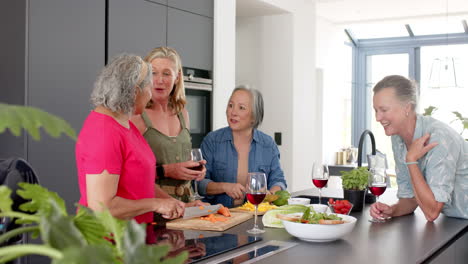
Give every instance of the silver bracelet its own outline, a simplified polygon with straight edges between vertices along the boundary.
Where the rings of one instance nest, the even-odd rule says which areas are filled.
[[[405,162],[406,165],[417,164],[419,163],[416,161],[414,162]]]

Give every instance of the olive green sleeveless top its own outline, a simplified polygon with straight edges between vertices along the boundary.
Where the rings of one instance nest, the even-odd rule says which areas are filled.
[[[158,167],[160,165],[182,162],[190,160],[191,156],[191,147],[192,147],[190,134],[181,111],[177,115],[182,129],[178,135],[174,137],[167,136],[153,127],[151,121],[145,112],[143,112],[142,117],[146,127],[147,128],[143,135],[150,146],[156,158]],[[185,202],[189,202],[192,192],[190,181],[180,180],[158,176],[156,182],[162,189],[175,198]]]

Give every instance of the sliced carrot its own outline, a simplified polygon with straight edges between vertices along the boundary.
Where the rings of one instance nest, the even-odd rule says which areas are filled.
[[[228,220],[228,219],[222,216],[216,216],[213,214],[209,214],[208,216],[204,217],[200,217],[201,220],[205,220],[209,221],[213,223],[218,222],[224,222]]]
[[[201,210],[204,210],[204,206],[199,206],[200,211]]]
[[[229,209],[227,207],[221,206],[221,207],[218,211],[217,213],[227,217],[231,217],[231,215]]]

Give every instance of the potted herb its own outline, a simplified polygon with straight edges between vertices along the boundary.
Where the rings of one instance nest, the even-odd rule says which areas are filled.
[[[364,204],[366,191],[367,189],[369,173],[367,167],[359,167],[353,169],[349,171],[340,171],[342,179],[342,185],[344,193],[344,199],[348,200],[354,205],[351,211],[362,211]]]

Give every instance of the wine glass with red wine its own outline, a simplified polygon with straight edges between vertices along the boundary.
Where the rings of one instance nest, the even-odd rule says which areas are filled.
[[[387,188],[388,176],[385,169],[371,169],[369,174],[368,183],[368,187],[371,193],[376,196],[376,202],[379,202],[379,196],[383,194]],[[385,218],[375,218],[368,220],[371,222],[385,222]]]
[[[248,173],[248,175],[246,190],[246,195],[249,202],[255,206],[254,228],[247,230],[248,233],[255,234],[263,233],[266,231],[259,228],[257,224],[257,214],[258,206],[264,199],[267,193],[267,187],[266,174],[259,172]]]
[[[315,162],[313,165],[312,170],[312,181],[315,186],[319,189],[319,204],[321,204],[321,191],[323,187],[325,187],[328,181],[329,177],[329,170],[327,165]]]
[[[195,148],[191,150],[191,160],[195,162],[199,162],[201,162],[203,159],[201,149],[197,148]],[[194,184],[194,192],[191,198],[193,199],[191,200],[200,200],[205,197],[199,195],[197,185],[198,185],[195,181]],[[203,170],[203,165],[200,163],[199,164],[199,166],[193,167],[189,169],[201,171]]]

